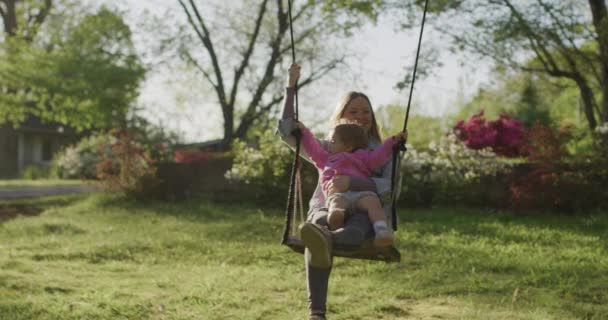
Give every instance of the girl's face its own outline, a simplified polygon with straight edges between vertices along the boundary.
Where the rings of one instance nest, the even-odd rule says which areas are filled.
[[[344,110],[342,117],[342,119],[347,119],[347,120],[356,122],[362,126],[367,130],[371,129],[372,123],[372,112],[371,107],[365,98],[361,97],[357,97],[350,101],[350,102]]]
[[[352,151],[353,148],[345,144],[339,136],[334,133],[333,133],[329,142],[328,150],[330,154],[335,154],[341,152],[348,152]]]

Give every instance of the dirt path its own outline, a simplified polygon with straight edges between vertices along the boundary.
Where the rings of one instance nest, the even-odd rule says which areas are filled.
[[[98,188],[94,186],[84,185],[78,186],[60,186],[38,187],[18,187],[0,188],[0,200],[24,198],[31,198],[47,196],[81,193],[93,192],[98,190]]]

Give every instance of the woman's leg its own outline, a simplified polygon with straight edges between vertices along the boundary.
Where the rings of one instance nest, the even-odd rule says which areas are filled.
[[[360,210],[353,210],[346,221],[344,227],[332,232],[333,243],[340,246],[358,247],[368,238],[373,237],[372,226],[369,218],[367,212]]]
[[[308,299],[308,303],[310,315],[325,315],[328,289],[328,284],[331,271],[331,262],[327,268],[314,267],[311,263],[313,259],[311,255],[312,253],[307,247],[305,250],[305,264],[307,283]],[[324,228],[327,224],[327,211],[317,211],[311,213],[308,218],[308,223],[315,225],[313,226],[307,226],[313,228],[319,227]],[[331,242],[331,234],[328,232],[322,231],[327,241]],[[331,248],[326,248],[330,254]],[[315,252],[315,254],[325,254],[323,253]]]
[[[307,248],[305,251],[305,262],[309,309],[311,315],[324,315],[326,311],[329,278],[331,273],[332,267],[322,268],[311,266],[311,253]],[[363,241],[373,235],[372,228],[369,217],[365,211],[356,210],[345,222],[344,227],[330,233],[327,229],[327,236],[330,244],[336,243],[341,245],[350,246],[360,246]],[[309,214],[307,223],[313,224],[317,227],[327,227],[327,211],[320,210]],[[332,250],[329,246],[328,250]]]

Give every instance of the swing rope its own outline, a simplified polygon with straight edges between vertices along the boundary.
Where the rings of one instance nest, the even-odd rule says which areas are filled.
[[[289,238],[289,234],[293,224],[293,218],[296,214],[298,204],[300,208],[300,214],[303,215],[303,206],[301,196],[300,161],[300,149],[301,133],[299,129],[295,129],[292,133],[295,138],[295,150],[291,173],[286,212],[286,218],[284,230],[281,243],[286,244]],[[392,158],[391,195],[392,207],[391,205],[392,225],[393,230],[397,231],[397,216],[396,211],[397,189],[395,187],[397,175],[396,171],[400,153],[407,151],[405,143],[401,142],[395,146]],[[406,132],[413,93],[421,46],[422,39],[428,6],[428,0],[425,0],[425,3],[421,25],[416,55],[405,118],[402,132]],[[294,39],[293,32],[292,5],[291,0],[288,0],[288,14],[291,44],[292,61],[295,65],[296,60]],[[298,85],[296,81],[294,88],[295,101],[294,120],[298,122]]]
[[[286,245],[293,223],[293,218],[296,214],[298,203],[302,206],[302,200],[297,198],[302,196],[301,195],[300,162],[300,151],[301,133],[299,129],[297,129],[292,132],[295,138],[295,150],[294,159],[292,165],[286,212],[286,218],[284,230],[281,243]],[[292,8],[291,0],[288,0],[288,15],[290,31],[292,62],[294,65],[296,62],[296,58],[293,31]],[[299,113],[298,102],[298,85],[296,81],[294,88],[295,100],[294,120],[297,122]]]
[[[392,158],[392,172],[391,179],[392,203],[391,207],[392,225],[393,230],[397,231],[397,215],[396,211],[397,189],[395,186],[397,177],[396,171],[401,152],[405,152],[407,149],[403,141],[395,146]],[[406,114],[403,127],[402,132],[406,132],[413,93],[421,46],[422,39],[428,6],[428,0],[425,0],[425,3],[418,42],[416,55],[412,78],[409,94],[408,102],[406,110]]]

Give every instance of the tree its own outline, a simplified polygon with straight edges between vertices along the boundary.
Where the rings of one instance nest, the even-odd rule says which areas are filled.
[[[435,8],[442,18],[437,20],[436,27],[449,36],[455,48],[469,51],[482,56],[491,58],[499,66],[541,75],[551,79],[566,79],[577,85],[584,106],[583,110],[589,126],[593,130],[599,121],[608,121],[608,20],[605,0],[589,0],[586,4],[581,1],[563,1],[537,0],[533,1],[485,0],[477,1],[457,1]],[[454,22],[456,17],[465,22],[463,29],[453,25],[442,24],[440,20]],[[597,102],[595,92],[599,93],[601,104]]]
[[[194,39],[182,43],[181,54],[207,81],[212,87],[223,116],[224,128],[223,146],[228,149],[235,138],[244,138],[255,122],[267,116],[282,99],[283,90],[279,89],[284,83],[290,49],[288,8],[283,0],[244,1],[239,7],[230,2],[231,8],[216,6],[214,13],[216,20],[211,19],[209,12],[214,7],[209,3],[201,5],[192,0],[177,0],[188,20]],[[305,62],[309,72],[300,80],[299,87],[303,87],[322,77],[338,66],[343,60],[345,53],[336,51],[330,52],[329,41],[323,37],[346,30],[353,25],[338,24],[337,15],[322,14],[320,1],[294,1],[293,16],[295,44],[298,62]],[[202,46],[204,55],[197,55]],[[199,46],[191,46],[195,42]],[[281,72],[277,75],[277,68]]]
[[[131,32],[120,15],[106,8],[101,8],[98,12],[78,18],[74,11],[71,16],[65,14],[47,17],[47,24],[34,28],[41,31],[33,38],[20,36],[21,29],[17,27],[16,35],[8,34],[6,41],[0,44],[0,89],[3,93],[0,97],[0,124],[8,122],[17,125],[26,120],[28,116],[35,116],[45,121],[53,121],[71,126],[78,130],[94,128],[102,129],[117,125],[124,119],[132,101],[137,97],[139,83],[143,78],[145,71],[141,65],[131,42]]]
[[[598,120],[604,122],[608,121],[608,14],[605,0],[570,1],[548,0],[521,1],[517,0],[440,0],[429,2],[429,23],[448,38],[453,50],[464,51],[493,60],[498,66],[543,75],[550,79],[566,79],[576,85],[580,94],[586,119],[591,130],[597,126]],[[359,9],[371,16],[383,12],[404,12],[402,27],[409,28],[417,25],[412,23],[424,2],[420,0],[399,1],[395,0],[379,0],[357,1],[357,6],[353,8],[351,1],[339,0],[325,0],[329,4],[338,4],[338,8]]]
[[[2,19],[4,28],[3,30],[6,37],[11,37],[20,36],[29,41],[33,40],[42,24],[46,19],[50,12],[53,5],[53,0],[0,0],[0,16]]]

